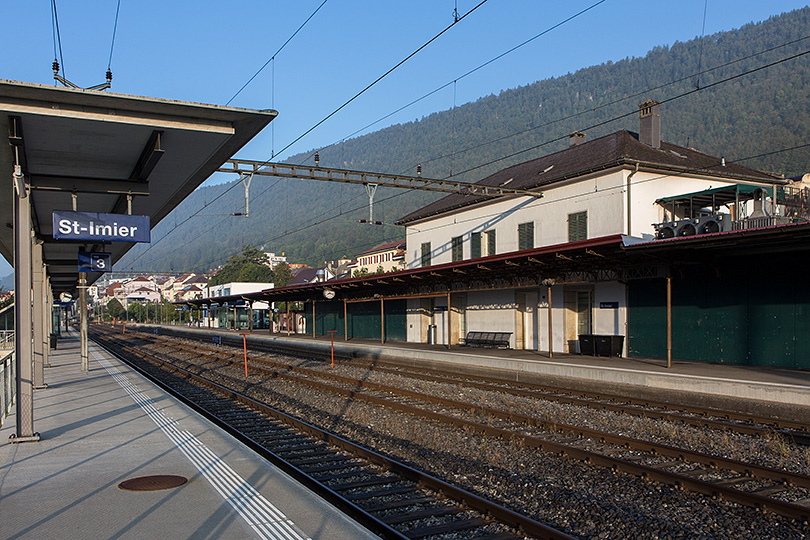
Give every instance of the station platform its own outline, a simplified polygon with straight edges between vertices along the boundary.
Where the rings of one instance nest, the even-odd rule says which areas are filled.
[[[352,338],[348,342],[337,336],[334,341],[335,353],[369,359],[390,360],[417,365],[449,364],[460,373],[491,373],[503,378],[530,382],[559,383],[570,387],[608,392],[651,400],[678,402],[722,408],[730,407],[743,412],[803,421],[810,417],[810,371],[793,369],[692,362],[674,360],[668,369],[665,360],[642,358],[600,357],[555,353],[549,358],[547,351],[539,351],[434,345],[396,341],[383,344],[378,340]],[[248,342],[266,342],[321,354],[329,354],[331,343],[329,336],[273,334],[266,330],[254,330],[247,338]],[[239,333],[231,330],[182,326],[164,326],[156,331],[196,335],[220,335],[225,343],[242,347],[242,338]],[[138,325],[143,328],[155,329],[155,325]]]
[[[150,538],[195,539],[368,539],[377,538],[227,434],[90,342],[88,372],[81,371],[78,333],[62,334],[50,356],[51,367],[45,369],[47,387],[34,392],[34,428],[41,436],[40,442],[10,443],[8,438],[16,430],[14,413],[3,420],[0,435],[0,537],[7,539],[47,538],[137,539]],[[188,480],[176,488],[138,491],[122,489],[118,484],[131,480],[145,488],[160,487],[163,475]]]

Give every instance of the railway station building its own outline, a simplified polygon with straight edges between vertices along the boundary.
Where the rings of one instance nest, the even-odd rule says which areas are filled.
[[[810,368],[810,293],[791,276],[801,275],[810,258],[809,190],[801,179],[788,179],[660,140],[660,105],[649,101],[640,106],[639,133],[620,131],[587,142],[583,134],[573,134],[568,149],[499,171],[478,184],[519,188],[535,192],[535,196],[511,195],[493,198],[454,193],[403,217],[397,223],[406,227],[406,270],[262,292],[256,298],[305,302],[306,329],[316,336],[332,330],[337,336],[428,343],[449,347],[464,345],[484,332],[498,332],[498,345],[553,354],[604,354],[739,364]]]

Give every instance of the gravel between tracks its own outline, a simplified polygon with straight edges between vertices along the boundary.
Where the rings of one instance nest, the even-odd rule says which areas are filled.
[[[378,406],[347,400],[278,378],[260,379],[254,375],[242,390],[272,406],[424,470],[580,538],[585,539],[775,539],[810,539],[810,526],[786,518],[727,503],[646,480],[525,447],[516,443],[481,436],[436,422],[429,422]],[[792,445],[779,436],[759,438],[731,434],[551,402],[422,381],[352,367],[336,366],[335,374],[383,384],[395,385],[461,401],[470,401],[554,421],[646,438],[654,441],[806,474],[810,467],[810,449]],[[214,369],[210,361],[204,361],[208,378],[245,378],[239,365]],[[323,363],[284,357],[283,362],[325,370]],[[193,355],[173,353],[172,357],[195,363]]]

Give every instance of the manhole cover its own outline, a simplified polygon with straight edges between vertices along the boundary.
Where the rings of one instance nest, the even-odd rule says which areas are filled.
[[[146,476],[129,479],[122,482],[117,486],[121,489],[135,491],[154,491],[178,487],[188,482],[185,477],[173,475],[154,475],[150,476]]]

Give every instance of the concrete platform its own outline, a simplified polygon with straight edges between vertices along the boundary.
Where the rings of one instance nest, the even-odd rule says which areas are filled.
[[[662,359],[599,357],[554,353],[551,359],[546,351],[507,350],[397,342],[382,344],[378,341],[354,338],[347,342],[336,337],[335,352],[371,359],[395,359],[401,362],[420,364],[443,363],[452,365],[460,372],[479,371],[496,372],[503,377],[530,381],[562,379],[580,382],[582,387],[607,389],[649,399],[679,398],[716,406],[736,406],[757,414],[773,414],[805,420],[810,416],[810,371],[762,367],[675,361],[670,369]],[[248,341],[268,342],[329,355],[330,338],[323,336],[271,334],[266,330],[257,330],[247,337]],[[165,331],[203,335],[218,334],[230,344],[242,346],[242,337],[234,331],[169,325]]]
[[[78,334],[63,335],[49,358],[52,366],[45,371],[47,387],[34,393],[34,426],[42,441],[13,444],[7,442],[15,427],[14,414],[4,419],[0,434],[0,537],[7,539],[48,538],[134,539],[153,538],[190,539],[368,539],[375,537],[240,443],[90,343],[90,372],[81,371]],[[152,475],[180,475],[189,481],[180,487],[156,491],[126,491],[117,487],[123,480]]]

